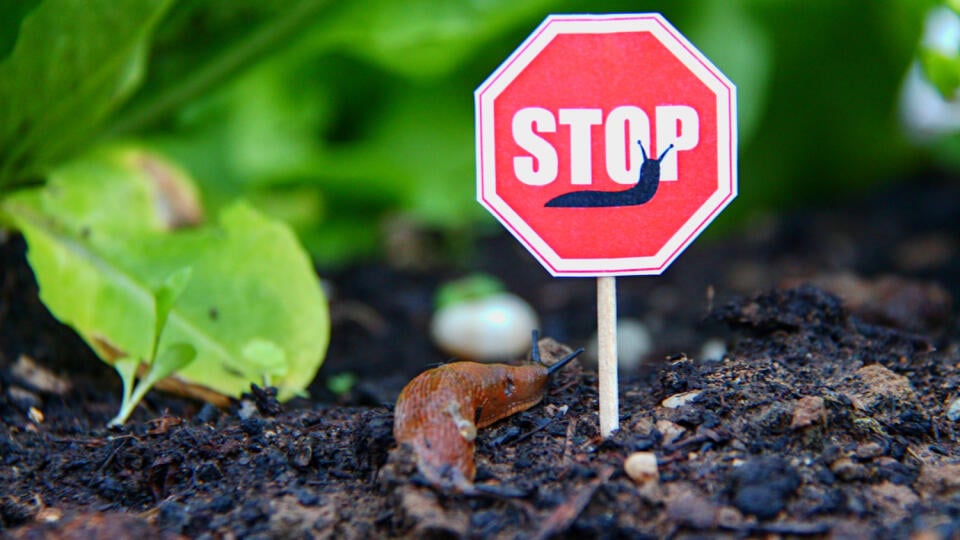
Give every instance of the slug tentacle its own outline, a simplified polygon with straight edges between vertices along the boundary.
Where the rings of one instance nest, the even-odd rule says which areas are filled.
[[[533,332],[533,357],[538,363],[519,366],[470,362],[456,362],[428,370],[416,377],[402,391],[395,407],[394,434],[397,444],[410,446],[415,456],[418,470],[431,485],[442,489],[449,488],[466,493],[475,493],[473,482],[475,475],[474,453],[477,430],[508,416],[529,408],[538,403],[544,395],[549,375],[579,355],[582,349],[568,355],[549,368],[540,361],[537,334]]]

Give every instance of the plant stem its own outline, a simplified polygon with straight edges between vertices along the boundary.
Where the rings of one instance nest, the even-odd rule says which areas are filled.
[[[109,422],[108,426],[119,426],[124,424],[148,391],[157,382],[148,376],[140,380],[129,399],[124,401],[118,414]]]

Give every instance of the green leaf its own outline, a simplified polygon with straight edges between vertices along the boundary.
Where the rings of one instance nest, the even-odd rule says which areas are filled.
[[[482,299],[505,291],[505,287],[501,281],[491,275],[480,273],[477,273],[443,284],[435,295],[435,307],[438,311],[443,308],[465,302]]]
[[[944,99],[949,100],[956,98],[957,91],[960,86],[960,57],[953,55],[948,55],[935,49],[922,47],[918,54],[921,65],[927,78],[937,89]]]
[[[255,338],[243,346],[241,354],[255,372],[260,373],[265,380],[265,384],[272,385],[273,377],[283,377],[289,368],[285,351],[275,343],[261,338]]]
[[[342,372],[330,376],[327,380],[326,386],[334,395],[339,396],[347,394],[355,386],[358,381],[357,375],[351,372]]]
[[[128,133],[156,123],[211,89],[223,84],[267,55],[289,47],[299,33],[314,21],[331,0],[206,0],[202,2],[178,2],[156,34],[156,47],[161,53],[152,58],[152,67],[142,88],[109,128],[110,133]]]
[[[126,99],[141,80],[149,34],[172,0],[44,0],[23,18],[13,50],[0,64],[0,190],[12,183],[25,181],[87,140],[106,115]]]
[[[438,77],[457,68],[478,49],[505,31],[525,22],[532,27],[539,23],[547,11],[559,2],[555,0],[538,0],[519,2],[511,0],[490,0],[479,2],[472,0],[411,0],[400,2],[393,0],[355,0],[339,3],[338,10],[323,20],[316,29],[315,40],[343,47],[386,68],[408,76],[419,77]]]
[[[186,267],[175,272],[169,276],[155,293],[155,322],[154,329],[155,349],[158,344],[161,334],[171,310],[178,297],[183,293],[192,275],[192,268]]]
[[[945,0],[944,3],[945,5],[959,15],[960,15],[960,0]]]
[[[10,0],[0,3],[0,62],[9,54],[17,40],[22,19],[34,8],[39,4],[40,0]]]
[[[726,0],[698,1],[697,8],[691,14],[693,21],[683,29],[686,34],[697,47],[704,52],[737,87],[737,115],[738,145],[748,144],[766,109],[773,71],[773,50],[770,37],[756,19],[745,8],[742,2]],[[730,35],[736,35],[738,39],[730,39]]]
[[[475,223],[484,213],[475,200],[474,123],[473,112],[470,101],[459,98],[453,89],[445,87],[405,89],[396,92],[390,105],[369,128],[362,139],[327,150],[317,155],[310,165],[318,177],[317,181],[331,201],[362,196],[369,200],[385,199],[416,218],[419,223],[449,228]]]
[[[263,378],[263,366],[243,355],[246,344],[259,339],[282,348],[287,370],[275,380],[283,399],[296,394],[311,382],[322,360],[330,333],[326,302],[311,263],[287,225],[268,219],[242,202],[227,206],[217,221],[200,227],[167,230],[156,200],[157,171],[167,171],[159,157],[137,148],[115,147],[95,153],[54,170],[46,187],[21,191],[9,197],[1,206],[27,238],[30,262],[40,285],[41,298],[54,315],[74,328],[106,361],[121,356],[149,359],[156,327],[154,294],[173,273],[191,266],[191,277],[163,327],[158,351],[173,343],[188,343],[196,347],[197,359],[177,373],[177,377],[236,397]],[[168,285],[172,292],[184,277],[178,273]]]
[[[147,375],[141,382],[147,382],[152,386],[161,380],[183,369],[192,362],[196,358],[197,350],[193,345],[186,343],[175,343],[165,348],[163,352],[154,360]]]

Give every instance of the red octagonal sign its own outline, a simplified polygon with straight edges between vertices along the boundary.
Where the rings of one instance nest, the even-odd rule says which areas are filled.
[[[476,91],[478,198],[555,276],[582,276],[660,274],[737,194],[735,86],[668,22],[658,14],[631,15],[551,15]]]

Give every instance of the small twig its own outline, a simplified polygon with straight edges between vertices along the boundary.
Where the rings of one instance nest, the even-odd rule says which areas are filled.
[[[131,438],[121,438],[114,448],[103,462],[98,468],[98,472],[102,472],[113,460],[116,455],[120,449],[127,445]]]
[[[724,441],[727,437],[711,429],[705,428],[700,428],[696,434],[681,440],[663,446],[663,449],[668,452],[672,452],[688,446],[709,442],[718,443]]]
[[[558,387],[551,392],[554,394],[558,394],[570,388],[571,387],[576,386],[580,384],[579,378],[575,378],[570,381]]]
[[[532,537],[533,540],[544,540],[569,528],[570,526],[583,511],[589,503],[600,486],[608,481],[614,472],[613,467],[604,467],[595,479],[585,486],[575,495],[560,505],[551,512],[537,531]]]
[[[572,416],[569,422],[566,431],[562,454],[561,453],[560,462],[563,463],[568,459],[571,453],[571,449],[573,446],[573,438],[575,434],[577,425],[579,420],[579,416]]]
[[[533,435],[541,431],[551,424],[554,420],[554,418],[545,418],[541,419],[537,426],[515,439],[512,444],[517,444],[529,438]]]

